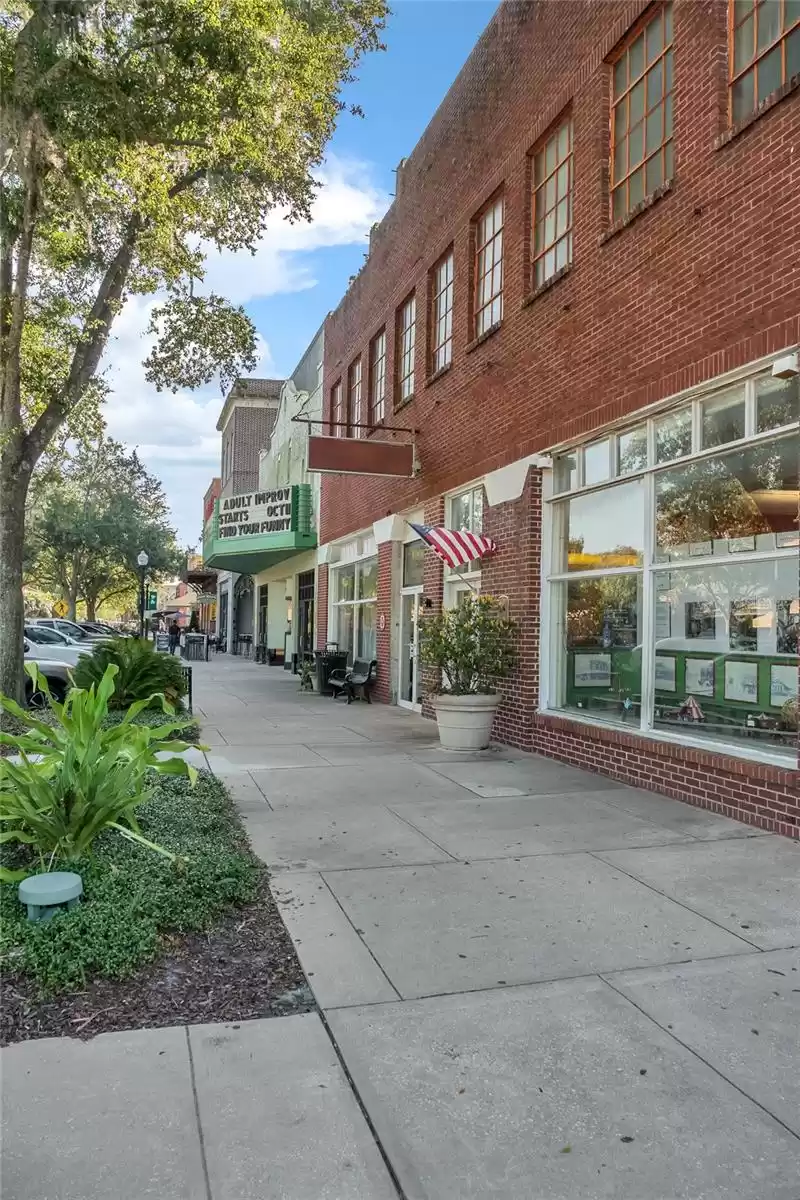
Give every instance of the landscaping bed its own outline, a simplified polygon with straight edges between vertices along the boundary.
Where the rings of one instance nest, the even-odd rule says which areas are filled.
[[[175,863],[108,830],[96,841],[93,856],[73,865],[84,880],[84,900],[72,911],[59,913],[48,926],[28,922],[13,885],[0,885],[0,907],[3,998],[0,1029],[3,1044],[37,1037],[67,1035],[87,1037],[113,1030],[197,1022],[234,1021],[314,1008],[305,978],[268,888],[265,868],[252,854],[225,788],[212,774],[202,771],[194,788],[182,777],[157,777],[152,798],[137,811],[141,834],[181,857]]]

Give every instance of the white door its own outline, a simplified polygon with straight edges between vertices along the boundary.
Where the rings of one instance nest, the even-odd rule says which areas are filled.
[[[418,629],[420,591],[401,593],[400,646],[400,673],[398,695],[398,705],[418,711],[422,708],[419,698]]]

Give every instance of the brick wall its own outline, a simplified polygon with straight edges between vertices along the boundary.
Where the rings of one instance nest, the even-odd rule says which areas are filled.
[[[234,495],[255,490],[258,486],[260,450],[268,449],[277,414],[277,407],[274,403],[271,407],[235,407],[226,434],[233,438],[232,466],[228,494]]]
[[[374,691],[375,699],[388,704],[391,698],[391,640],[393,624],[392,602],[393,590],[392,566],[393,562],[393,542],[385,542],[378,545],[378,573],[376,615],[376,655],[379,665],[378,676]],[[380,628],[381,616],[384,621],[384,630]]]
[[[518,625],[517,640],[519,660],[515,673],[500,687],[502,699],[494,723],[493,738],[524,749],[531,749],[533,717],[538,702],[540,617],[541,508],[541,471],[531,469],[520,500],[484,508],[483,531],[498,542],[498,553],[483,560],[481,581],[481,593],[507,597],[509,617]]]
[[[395,310],[412,289],[417,293],[416,396],[394,416],[394,424],[414,427],[422,474],[409,481],[327,476],[323,482],[322,539],[327,540],[366,526],[389,512],[402,511],[523,455],[579,435],[769,352],[800,342],[800,257],[795,252],[800,166],[800,89],[791,92],[726,144],[718,145],[727,125],[726,3],[722,0],[674,0],[675,117],[675,176],[673,186],[655,203],[610,237],[608,182],[608,57],[645,5],[641,1],[539,0],[503,4],[398,176],[397,197],[374,236],[368,261],[325,326],[325,397],[382,324],[387,326],[388,413],[395,370]],[[529,152],[556,118],[570,108],[574,123],[574,262],[568,273],[529,303]],[[506,200],[504,319],[499,331],[469,351],[470,222],[484,201],[502,184]],[[428,271],[452,242],[455,262],[454,353],[451,369],[433,381],[426,380]]]
[[[317,571],[316,594],[316,644],[318,649],[324,650],[328,639],[328,612],[329,590],[329,568],[327,564],[320,564]]]
[[[533,745],[534,751],[641,788],[659,791],[683,801],[786,836],[800,838],[800,796],[798,792],[798,772],[668,742],[655,741],[622,731],[587,726],[569,719],[538,714],[534,716]]]

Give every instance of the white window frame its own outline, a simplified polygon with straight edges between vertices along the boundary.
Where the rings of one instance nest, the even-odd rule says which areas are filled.
[[[353,616],[354,644],[352,655],[353,659],[357,658],[357,630],[355,609],[371,604],[375,606],[377,616],[378,582],[376,576],[376,591],[374,596],[363,598],[358,596],[360,578],[364,564],[374,562],[377,572],[379,561],[375,546],[370,546],[370,553],[363,553],[355,557],[344,557],[337,563],[331,564],[329,572],[334,577],[330,580],[329,593],[329,631],[333,631],[333,636],[328,640],[340,642],[339,613],[343,608],[354,608]],[[350,599],[338,600],[338,571],[353,566],[355,571],[354,586],[354,597]]]
[[[468,494],[471,498],[470,509],[470,524],[467,531],[482,533],[483,515],[487,505],[483,481],[479,481],[446,496],[445,501],[445,528],[456,528],[454,517],[454,504]],[[481,560],[477,559],[477,566],[465,571],[444,565],[444,589],[443,604],[445,608],[456,607],[460,594],[473,593],[480,593],[481,577]],[[474,529],[475,497],[476,492],[481,495],[481,528]]]
[[[793,756],[763,747],[756,750],[744,744],[704,738],[654,727],[655,674],[654,605],[656,580],[661,573],[676,570],[675,561],[656,562],[656,475],[682,464],[696,462],[800,432],[800,422],[796,421],[758,434],[757,428],[756,385],[773,360],[763,360],[720,380],[716,380],[683,401],[674,398],[668,405],[660,405],[638,420],[603,428],[578,445],[561,447],[553,454],[554,468],[544,473],[541,578],[540,694],[538,711],[596,728],[621,729],[653,740],[690,745],[709,753],[720,753],[791,768]],[[641,668],[641,710],[638,724],[606,720],[594,713],[591,718],[566,707],[557,707],[560,684],[559,622],[555,618],[554,585],[613,574],[642,577]],[[644,534],[642,566],[581,571],[553,570],[554,555],[559,539],[557,502],[600,491],[640,478],[644,481]],[[707,449],[702,446],[702,404],[741,385],[745,403],[745,436]],[[655,459],[655,425],[663,415],[688,409],[691,413],[691,451],[682,457],[656,464]],[[641,428],[646,428],[647,465],[634,471],[619,473],[617,447],[619,435]],[[585,447],[609,439],[609,476],[603,483],[585,485],[583,467]],[[560,453],[577,454],[577,487],[562,491],[555,490],[557,459]],[[797,560],[797,547],[744,553],[737,562]],[[691,567],[720,566],[720,556],[693,556]]]

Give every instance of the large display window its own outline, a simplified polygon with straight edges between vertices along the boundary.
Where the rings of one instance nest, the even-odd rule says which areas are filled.
[[[798,502],[798,416],[800,397],[798,378],[777,379],[767,370],[582,446],[571,447],[554,457],[553,496],[547,506],[551,540],[547,585],[546,708],[575,712],[588,719],[748,749],[757,754],[796,757],[798,732],[798,637],[800,633]]]
[[[356,659],[374,660],[376,656],[376,619],[375,614],[377,594],[378,564],[377,556],[343,564],[332,568],[332,609],[334,629],[334,639],[338,644],[340,650],[346,650],[350,664]]]

